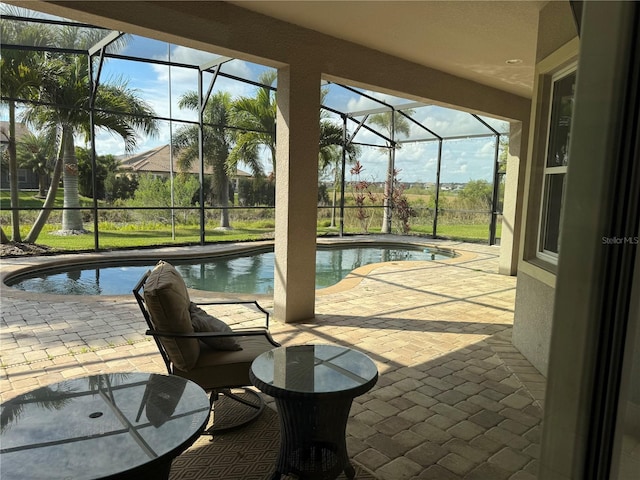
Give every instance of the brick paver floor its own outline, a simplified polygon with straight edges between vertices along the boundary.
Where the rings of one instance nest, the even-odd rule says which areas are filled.
[[[340,284],[317,292],[315,319],[293,324],[271,321],[272,336],[282,344],[329,343],[351,346],[367,354],[376,362],[381,376],[374,389],[354,401],[347,430],[350,456],[382,480],[466,479],[517,480],[535,479],[537,469],[545,380],[511,343],[516,278],[497,274],[498,248],[473,244],[424,240],[428,244],[437,244],[455,249],[463,255],[455,260],[424,262],[394,262],[361,268]],[[87,374],[128,371],[167,372],[153,342],[144,336],[145,323],[132,295],[112,297],[43,295],[18,291],[2,285],[1,298],[0,349],[1,358],[0,399],[4,401],[36,387]],[[2,259],[2,275],[28,264],[64,260],[67,256],[32,259]],[[211,297],[208,293],[194,292],[194,301]],[[259,299],[266,308],[272,309],[272,298]]]

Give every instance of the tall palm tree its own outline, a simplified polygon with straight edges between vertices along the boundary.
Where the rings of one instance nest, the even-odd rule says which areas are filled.
[[[49,180],[55,161],[55,138],[50,135],[40,134],[34,134],[29,132],[22,138],[20,143],[17,147],[17,153],[18,163],[21,168],[29,169],[37,174],[39,187],[38,194],[38,198],[45,198]]]
[[[262,73],[259,77],[259,82],[266,86],[259,87],[255,97],[243,97],[236,100],[231,108],[231,116],[232,124],[241,129],[237,131],[234,146],[229,155],[229,164],[236,168],[239,161],[245,162],[251,169],[255,176],[264,176],[263,166],[260,161],[260,147],[265,146],[269,152],[272,170],[275,174],[276,126],[276,117],[277,107],[275,93],[269,86],[273,85],[277,77],[277,71],[270,70]]]
[[[355,144],[349,142],[345,147],[344,140],[343,127],[324,119],[323,114],[321,109],[320,136],[319,165],[319,171],[322,173],[328,173],[333,176],[333,190],[331,220],[331,227],[335,227],[336,215],[337,189],[342,179],[342,172],[341,165],[344,147],[347,163],[353,163],[358,157],[360,150]]]
[[[78,164],[75,152],[75,136],[82,133],[87,139],[90,131],[91,80],[89,74],[89,55],[60,55],[48,60],[58,73],[54,80],[44,79],[40,91],[40,104],[29,106],[23,117],[44,131],[57,132],[59,143],[59,152],[50,188],[42,210],[26,239],[29,243],[34,242],[48,218],[55,196],[59,179],[62,174],[64,184],[62,233],[71,234],[84,232],[78,192]],[[138,144],[137,130],[149,135],[154,135],[157,131],[156,121],[151,119],[153,109],[139,98],[136,91],[130,88],[126,80],[118,79],[102,85],[96,91],[93,120],[96,128],[106,130],[118,135],[124,140],[126,153],[133,151]],[[87,49],[100,38],[101,32],[64,26],[55,32],[57,44],[80,49]]]
[[[386,132],[389,137],[393,138],[400,134],[408,136],[410,132],[410,126],[408,120],[402,115],[396,111],[393,111],[393,116],[391,112],[380,113],[369,116],[368,122],[382,128]],[[391,224],[390,219],[393,206],[391,205],[392,187],[394,179],[394,149],[398,147],[393,145],[385,141],[388,154],[388,164],[387,175],[385,181],[383,204],[383,219],[381,233],[391,233]],[[414,112],[408,109],[403,112],[408,115]]]
[[[259,155],[261,146],[266,147],[269,152],[269,160],[274,174],[276,163],[276,118],[277,108],[275,92],[268,86],[273,86],[277,77],[277,71],[271,70],[262,73],[259,77],[259,82],[266,86],[258,88],[255,97],[243,97],[235,101],[231,110],[231,120],[233,125],[240,129],[236,134],[234,146],[229,155],[229,164],[235,167],[239,161],[245,162],[252,170],[255,176],[264,175],[263,169]],[[321,114],[319,146],[320,147],[319,166],[321,170],[331,163],[341,159],[340,151],[334,147],[343,145],[343,128],[327,120],[323,110]],[[355,146],[351,145],[346,147],[351,154],[356,154]],[[329,92],[324,88],[321,92],[321,102]]]
[[[203,113],[204,126],[203,131],[203,151],[205,165],[211,167],[213,172],[212,185],[218,203],[222,206],[220,221],[220,228],[230,228],[228,211],[229,197],[229,166],[227,161],[232,144],[232,132],[227,128],[232,102],[229,92],[219,92],[209,98]],[[188,171],[193,163],[199,160],[199,126],[185,126],[179,130],[173,138],[173,142],[178,154],[178,163],[181,170]],[[199,105],[199,97],[197,92],[187,92],[180,98],[179,107],[198,111]]]
[[[21,242],[20,227],[18,171],[16,144],[16,99],[21,98],[29,99],[36,95],[41,81],[46,74],[44,55],[40,52],[31,51],[26,49],[19,49],[3,48],[0,60],[0,85],[2,85],[2,103],[6,103],[8,107],[9,121],[8,146],[7,144],[10,185],[10,199],[12,210],[12,241]],[[0,37],[5,45],[31,45],[37,47],[48,45],[50,36],[48,27],[40,24],[32,24],[0,19]],[[22,9],[13,9],[9,7],[4,13],[15,15],[26,15]],[[1,241],[8,240],[3,230]]]

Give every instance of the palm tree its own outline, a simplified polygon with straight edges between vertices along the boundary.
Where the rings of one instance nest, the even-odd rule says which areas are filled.
[[[48,386],[42,387],[4,403],[3,408],[0,414],[0,431],[3,432],[17,422],[24,411],[25,406],[33,404],[36,408],[50,410],[59,410],[70,404],[72,400],[71,396],[75,390],[69,385],[63,382],[55,389]]]
[[[277,71],[270,70],[262,73],[259,77],[259,82],[266,86],[259,87],[255,97],[243,97],[235,101],[231,109],[231,119],[234,126],[240,128],[236,133],[235,144],[229,155],[229,164],[235,169],[239,161],[245,162],[251,169],[255,176],[263,176],[264,172],[260,159],[260,147],[264,146],[268,149],[273,172],[275,173],[276,125],[276,116],[277,108],[275,94],[269,86],[273,85],[277,77]]]
[[[319,167],[320,173],[329,171],[333,178],[333,191],[332,202],[331,227],[335,227],[337,194],[337,188],[342,180],[341,170],[342,152],[342,147],[346,150],[345,152],[348,163],[353,163],[357,158],[360,152],[359,148],[351,142],[344,146],[344,140],[343,127],[324,119],[322,109],[321,111],[320,134]],[[323,90],[323,98],[326,93]]]
[[[88,139],[90,131],[91,80],[89,74],[89,55],[66,55],[52,58],[48,60],[57,74],[55,79],[44,79],[40,91],[40,104],[29,106],[24,115],[25,119],[47,132],[57,132],[59,143],[59,151],[50,189],[41,212],[25,241],[35,242],[48,217],[55,198],[59,179],[62,174],[64,187],[62,229],[60,233],[69,234],[84,233],[78,190],[78,164],[75,152],[75,135],[82,134]],[[134,151],[138,140],[137,129],[151,136],[157,132],[156,121],[151,119],[153,109],[142,101],[124,79],[119,79],[102,85],[96,91],[93,119],[95,127],[118,135],[125,141],[125,152]],[[99,39],[101,32],[64,26],[56,31],[56,43],[79,49],[87,49]]]
[[[266,147],[269,151],[272,170],[275,174],[276,124],[277,107],[275,94],[270,87],[274,84],[277,77],[277,71],[271,70],[262,73],[259,77],[259,82],[266,86],[258,88],[255,97],[243,97],[235,101],[231,110],[231,118],[233,126],[240,129],[236,134],[234,147],[231,151],[229,157],[229,164],[235,167],[240,160],[247,163],[255,175],[259,176],[264,174],[259,155],[261,146]],[[343,145],[343,128],[327,120],[323,110],[321,114],[319,146],[320,150],[320,169],[325,168],[329,163],[334,163],[341,158],[339,150],[334,147]],[[348,144],[347,149],[354,156],[356,152],[355,146]],[[328,92],[324,88],[321,92],[321,104]]]
[[[228,207],[229,201],[229,166],[227,162],[232,143],[232,134],[227,127],[232,101],[229,92],[219,92],[209,98],[203,114],[204,123],[203,130],[203,149],[205,165],[211,167],[213,172],[212,187],[218,202],[221,206],[220,228],[230,228]],[[173,143],[178,153],[178,163],[181,170],[188,171],[193,163],[199,160],[199,125],[182,127],[173,138]],[[187,92],[180,98],[179,107],[192,109],[197,111],[200,104],[197,92]]]
[[[389,112],[375,114],[370,116],[368,122],[384,129],[388,136],[395,140],[396,134],[401,134],[408,136],[410,132],[410,126],[405,116],[394,110],[393,115]],[[391,205],[392,187],[394,179],[394,149],[398,147],[386,142],[386,149],[388,153],[388,165],[387,176],[385,182],[383,205],[384,209],[381,233],[391,233],[391,224],[390,219],[393,206]],[[408,115],[414,112],[408,109],[403,112]]]
[[[16,143],[16,98],[32,98],[36,93],[42,79],[46,74],[44,56],[41,52],[37,52],[24,49],[3,48],[0,60],[0,83],[2,87],[2,102],[8,104],[9,124],[8,144],[7,148],[8,155],[10,186],[10,199],[12,211],[12,241],[21,242],[20,227],[18,173]],[[30,24],[2,19],[0,23],[0,36],[4,44],[44,46],[49,43],[50,34],[47,26]],[[24,16],[22,9],[9,9],[4,12],[16,15],[20,13]],[[1,242],[5,243],[8,239],[2,230]]]
[[[55,161],[55,137],[49,136],[42,134],[34,134],[30,132],[25,134],[17,148],[17,155],[19,166],[22,168],[29,169],[38,175],[39,190],[38,195],[39,198],[45,198],[49,180]]]

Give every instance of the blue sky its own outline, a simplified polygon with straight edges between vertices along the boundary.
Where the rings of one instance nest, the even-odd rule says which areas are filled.
[[[128,85],[162,117],[170,117],[176,120],[197,120],[196,112],[178,108],[178,100],[185,92],[197,90],[197,70],[185,68],[108,58],[102,70],[101,83],[120,78],[128,80]],[[473,179],[492,180],[495,146],[495,137],[444,141],[442,153],[441,181],[463,183]],[[403,143],[396,155],[396,168],[400,170],[399,179],[406,182],[435,182],[438,150],[438,142],[417,142]],[[443,137],[488,133],[490,132],[468,113],[435,106],[427,106],[414,109],[411,116]],[[219,55],[174,45],[169,48],[166,43],[130,35],[127,45],[117,53],[140,58],[148,58],[166,61],[170,56],[172,61],[193,65],[202,65],[217,59]],[[371,91],[362,90],[363,96],[334,84],[325,86],[329,91],[324,103],[345,113],[379,108],[380,104],[366,97],[374,97],[393,106],[411,103],[407,100]],[[359,159],[364,167],[363,176],[370,181],[383,181],[386,174],[388,156],[384,148],[362,147]],[[171,134],[181,127],[179,122],[159,121],[159,135],[154,138],[140,138],[135,154],[170,142]],[[239,60],[233,60],[223,65],[222,71],[233,76],[255,80],[267,67]],[[226,90],[234,97],[252,96],[256,90],[253,85],[219,76],[213,91]],[[121,139],[108,133],[98,131],[96,149],[99,154],[124,155],[124,145]],[[362,128],[354,140],[360,142],[382,145],[381,139]],[[410,139],[419,140],[432,136],[411,123]],[[508,124],[484,118],[496,129],[507,132]],[[205,72],[205,91],[212,75]],[[7,113],[4,107],[0,112],[1,119],[6,120]],[[352,132],[356,125],[349,121],[348,129]]]
[[[181,95],[188,91],[197,90],[197,74],[195,70],[161,65],[148,64],[110,59],[105,67],[104,78],[121,75],[130,78],[130,86],[137,89],[140,96],[151,105],[159,116],[183,120],[196,120],[196,112],[179,109],[177,103]],[[448,140],[443,143],[441,175],[441,182],[466,182],[472,179],[484,179],[490,181],[493,174],[493,162],[495,147],[494,137]],[[408,182],[435,182],[438,148],[437,142],[417,141],[403,144],[396,154],[396,168],[400,170],[399,179]],[[488,129],[467,113],[434,106],[415,108],[411,116],[443,137],[470,134],[489,133]],[[380,107],[379,103],[334,84],[325,87],[330,91],[325,100],[326,105],[341,111],[355,112]],[[371,181],[381,181],[385,179],[388,158],[385,149],[370,147],[361,147],[360,160],[364,167],[363,176]],[[122,53],[128,55],[147,55],[151,58],[166,60],[169,55],[166,43],[149,40],[138,41],[134,41]],[[173,45],[170,53],[172,61],[193,64],[202,64],[214,59],[216,55]],[[222,71],[235,76],[257,80],[258,76],[266,67],[239,60],[234,60],[223,65]],[[256,88],[252,85],[221,77],[216,82],[214,90],[227,90],[233,97],[252,96]],[[156,138],[145,139],[140,145],[138,152],[170,142],[169,122],[162,122],[160,135]],[[122,154],[122,142],[118,139],[102,134],[99,139],[99,153]],[[395,106],[410,103],[408,100],[371,91],[362,91],[365,95],[374,97]],[[368,131],[361,129],[355,140],[359,142],[383,145],[383,141]],[[410,123],[411,133],[409,138],[419,140],[432,136]],[[503,131],[509,126],[503,122],[493,121],[491,125]],[[169,101],[169,77],[171,77],[171,105]],[[348,128],[352,132],[356,124],[349,121]],[[173,131],[180,127],[180,123],[174,122]],[[205,78],[205,90],[211,76]]]

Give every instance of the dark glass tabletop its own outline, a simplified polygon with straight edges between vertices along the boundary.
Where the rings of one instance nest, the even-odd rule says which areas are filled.
[[[98,375],[70,380],[43,387],[10,400],[2,405],[0,443],[0,476],[3,480],[18,479],[90,479],[107,477],[141,467],[162,458],[175,456],[192,443],[207,421],[209,413],[209,402],[206,393],[194,383],[180,377],[145,373],[122,373]]]
[[[347,393],[354,397],[369,390],[377,382],[378,371],[373,361],[366,355],[350,348],[328,345],[296,345],[298,346],[279,347],[262,354],[255,359],[251,368],[252,379],[258,388],[268,394],[294,393],[319,395]]]

